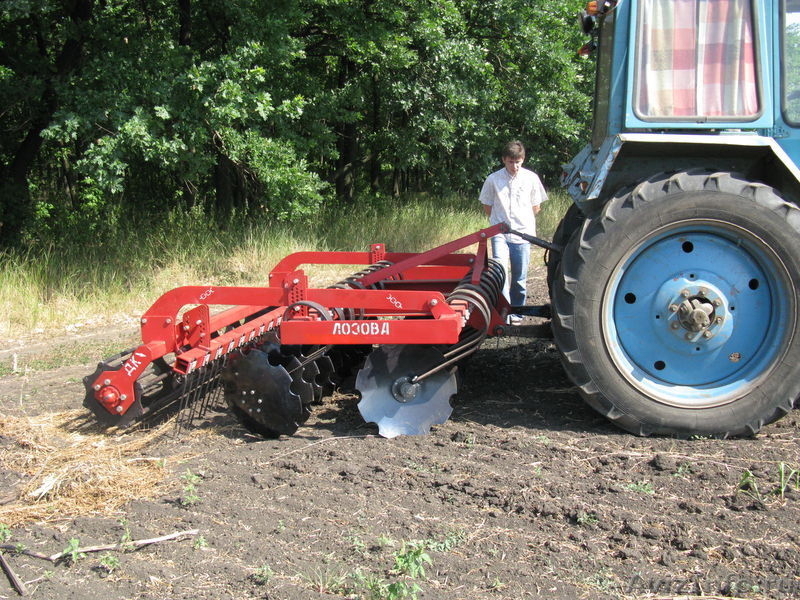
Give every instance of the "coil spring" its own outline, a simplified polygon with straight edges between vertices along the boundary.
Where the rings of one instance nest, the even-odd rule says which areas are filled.
[[[394,263],[386,260],[382,260],[372,264],[363,269],[328,287],[328,289],[384,289],[383,282],[379,281],[367,287],[361,283],[361,279],[370,274],[393,265]],[[364,319],[364,309],[341,308],[335,309],[335,311],[340,319],[351,320],[357,320]],[[400,278],[395,276],[388,279]]]
[[[472,311],[477,310],[481,314],[483,325],[479,330],[472,327],[464,328],[458,342],[443,352],[444,361],[423,373],[418,374],[413,378],[413,382],[418,382],[466,358],[475,352],[481,345],[488,333],[491,320],[491,310],[496,304],[502,292],[505,281],[505,271],[502,265],[493,259],[489,259],[477,285],[472,283],[472,270],[466,275],[446,299],[449,304],[456,300],[467,303],[469,308],[466,319]]]
[[[491,308],[495,306],[503,290],[505,279],[505,270],[499,262],[493,259],[488,259],[486,267],[483,271],[477,284],[472,284],[472,270],[466,275],[447,298],[448,302],[455,300],[461,300],[466,302],[474,309],[478,309],[484,318],[484,331],[488,332],[489,323],[491,315]]]

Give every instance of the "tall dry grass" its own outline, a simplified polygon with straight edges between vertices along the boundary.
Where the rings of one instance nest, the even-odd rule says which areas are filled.
[[[382,199],[348,205],[326,205],[314,220],[304,223],[229,222],[223,230],[199,214],[167,214],[161,224],[146,231],[121,230],[111,239],[98,240],[90,245],[62,240],[32,250],[0,254],[0,341],[89,325],[128,322],[131,326],[160,294],[181,284],[264,285],[270,269],[284,256],[300,250],[367,250],[371,243],[383,242],[390,251],[423,251],[487,226],[476,198],[460,196],[440,198],[422,195],[401,200]],[[552,192],[539,217],[539,235],[549,238],[569,203],[569,198],[558,190]]]

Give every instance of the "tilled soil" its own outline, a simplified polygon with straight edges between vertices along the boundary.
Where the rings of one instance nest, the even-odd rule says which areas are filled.
[[[89,599],[266,599],[371,598],[491,599],[662,598],[689,597],[800,598],[800,490],[793,469],[800,468],[798,411],[750,438],[737,440],[638,438],[618,430],[584,405],[564,374],[552,342],[513,336],[489,341],[464,367],[452,419],[425,436],[383,439],[357,414],[357,397],[343,390],[324,402],[294,437],[266,441],[248,434],[226,412],[212,413],[179,436],[165,436],[144,450],[140,459],[164,459],[165,481],[154,497],[134,500],[115,513],[63,518],[11,528],[5,545],[51,555],[79,542],[81,547],[158,537],[196,529],[196,533],[134,550],[90,553],[54,564],[10,549],[4,555],[32,598]],[[79,407],[84,393],[79,377],[94,370],[88,365],[0,378],[0,415],[38,415]],[[28,476],[0,463],[0,497],[11,498]],[[545,295],[541,269],[532,278],[533,303]],[[18,596],[6,580],[0,580],[0,600]],[[20,442],[0,434],[0,452]]]

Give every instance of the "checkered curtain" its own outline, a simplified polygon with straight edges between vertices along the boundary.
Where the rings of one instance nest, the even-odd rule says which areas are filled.
[[[637,51],[635,104],[639,115],[657,118],[708,117],[745,117],[754,115],[759,111],[756,80],[755,53],[750,0],[640,0],[640,28]]]

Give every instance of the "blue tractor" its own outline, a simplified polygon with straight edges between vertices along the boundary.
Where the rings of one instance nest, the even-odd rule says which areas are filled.
[[[566,370],[588,404],[627,431],[642,435],[727,437],[752,434],[791,411],[800,393],[800,58],[800,0],[600,0],[589,4],[580,21],[591,39],[582,51],[596,57],[596,80],[592,140],[564,169],[563,182],[575,200],[554,234],[564,253],[548,257],[554,337]]]

